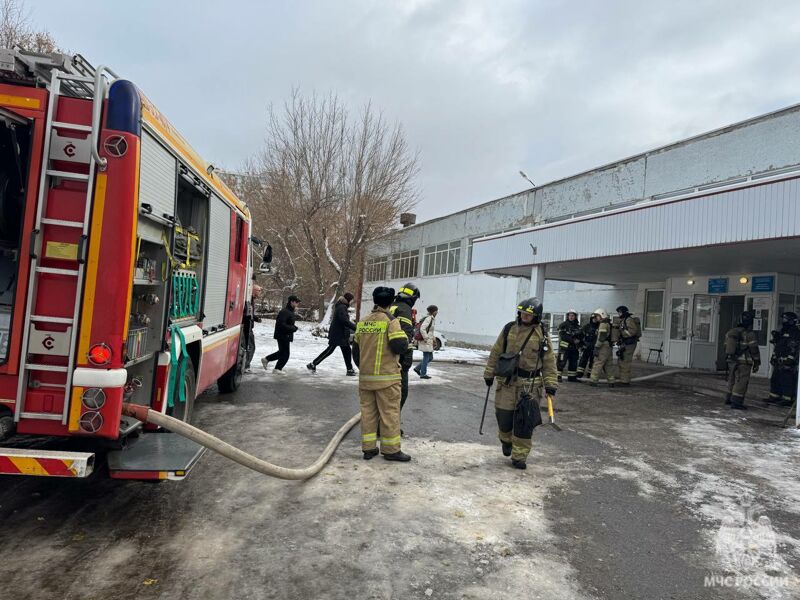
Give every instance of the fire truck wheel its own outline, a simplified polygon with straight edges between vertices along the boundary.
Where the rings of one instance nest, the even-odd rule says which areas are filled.
[[[243,327],[238,353],[237,363],[233,366],[221,377],[217,381],[220,393],[231,393],[237,390],[241,382],[243,375],[247,351],[247,337]]]
[[[171,409],[168,409],[167,414],[182,421],[190,423],[193,411],[196,383],[196,376],[194,366],[190,359],[186,365],[183,381],[176,381],[176,387],[173,391],[174,405]],[[179,402],[180,394],[180,386],[183,386],[185,402]]]
[[[14,425],[13,416],[6,414],[0,413],[0,442],[10,437],[13,433],[14,429]]]

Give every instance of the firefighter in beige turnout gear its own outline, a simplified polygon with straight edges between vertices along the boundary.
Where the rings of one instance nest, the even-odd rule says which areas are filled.
[[[634,317],[629,311],[627,306],[622,305],[616,308],[619,318],[619,336],[617,353],[619,360],[618,364],[619,372],[619,379],[618,383],[625,386],[629,386],[631,381],[631,369],[634,353],[641,334],[641,326],[638,318]]]
[[[748,387],[751,373],[759,371],[761,361],[757,338],[753,330],[754,313],[746,310],[741,316],[739,325],[728,331],[725,337],[725,350],[728,366],[728,391],[725,401],[732,409],[745,410],[744,400]]]
[[[398,358],[408,350],[408,338],[401,328],[399,321],[390,314],[388,309],[394,297],[394,288],[378,287],[372,293],[376,305],[371,313],[363,320],[357,323],[353,347],[353,359],[359,367],[359,391],[361,411],[362,448],[364,460],[369,460],[378,454],[378,431],[380,427],[380,453],[388,460],[407,462],[411,457],[401,451],[400,411],[401,389],[401,369]]]
[[[617,341],[613,339],[614,329],[606,312],[603,308],[599,308],[593,312],[592,317],[598,324],[597,335],[594,351],[594,361],[591,373],[590,385],[597,385],[600,379],[601,374],[604,374],[610,387],[614,387],[615,381],[615,372],[613,362],[613,357],[612,346]]]
[[[541,324],[542,304],[536,297],[519,303],[516,321],[507,324],[498,337],[491,351],[484,373],[485,384],[490,388],[495,381],[496,367],[501,354],[522,352],[519,357],[516,372],[510,379],[498,377],[495,398],[495,409],[503,455],[511,457],[513,466],[520,469],[526,469],[526,460],[532,446],[531,437],[517,437],[514,433],[514,415],[523,391],[530,392],[533,402],[545,401],[545,394],[554,396],[558,386],[557,380],[556,357],[545,330]]]

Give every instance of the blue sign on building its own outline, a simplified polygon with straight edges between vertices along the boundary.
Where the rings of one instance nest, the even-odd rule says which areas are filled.
[[[751,292],[770,292],[774,291],[774,276],[753,276],[751,283]]]
[[[723,294],[728,292],[729,278],[710,278],[708,281],[708,294]]]

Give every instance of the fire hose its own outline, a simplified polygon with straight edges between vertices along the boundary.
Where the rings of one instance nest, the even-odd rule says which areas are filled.
[[[164,428],[189,439],[245,467],[265,475],[287,480],[306,480],[318,474],[330,459],[343,439],[360,420],[360,412],[351,417],[335,434],[317,460],[310,466],[300,469],[292,469],[275,465],[245,452],[210,434],[180,420],[149,409],[145,406],[123,403],[123,414]]]

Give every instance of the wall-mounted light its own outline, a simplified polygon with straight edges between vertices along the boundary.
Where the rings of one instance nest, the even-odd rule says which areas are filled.
[[[213,174],[216,168],[213,164],[209,164],[207,168],[207,174],[212,177],[213,177]]]
[[[691,286],[695,284],[695,280],[691,279],[687,279],[686,283]]]
[[[739,278],[739,283],[743,285],[748,283],[749,279],[747,278],[749,277],[743,276]]]

